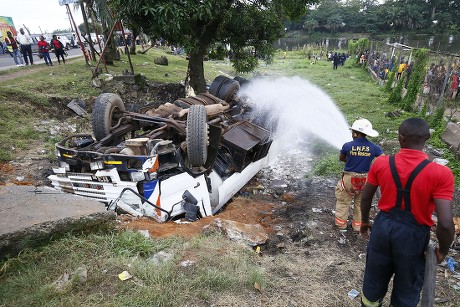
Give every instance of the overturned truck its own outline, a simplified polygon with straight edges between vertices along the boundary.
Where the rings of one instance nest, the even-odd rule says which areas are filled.
[[[252,178],[266,163],[269,158],[268,154],[273,140],[270,128],[256,122],[253,112],[253,106],[248,99],[238,96],[239,89],[248,81],[238,77],[231,79],[220,75],[211,84],[208,92],[161,105],[157,108],[145,109],[138,112],[128,112],[119,96],[112,93],[105,93],[98,96],[94,104],[92,124],[94,136],[87,134],[78,134],[67,137],[55,144],[59,165],[49,177],[54,187],[64,192],[75,194],[105,202],[110,210],[120,209],[134,215],[151,217],[161,222],[184,217],[191,221],[214,214]]]

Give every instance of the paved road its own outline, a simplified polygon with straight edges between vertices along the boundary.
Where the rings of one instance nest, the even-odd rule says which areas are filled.
[[[15,65],[14,61],[13,57],[12,57],[8,54],[0,54],[0,70],[7,70],[13,68],[19,68]],[[72,58],[82,56],[82,51],[78,48],[73,48],[67,51],[68,55],[68,58]],[[45,64],[44,60],[38,58],[37,54],[33,54],[34,64]],[[51,52],[50,55],[52,62],[57,64],[57,60],[53,52]]]

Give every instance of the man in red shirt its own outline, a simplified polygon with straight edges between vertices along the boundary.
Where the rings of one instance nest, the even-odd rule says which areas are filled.
[[[443,261],[454,238],[454,226],[452,218],[452,203],[454,187],[454,177],[449,168],[427,160],[428,156],[422,150],[430,136],[429,127],[423,119],[411,118],[404,121],[399,128],[399,141],[401,149],[395,156],[379,156],[371,167],[361,200],[362,223],[360,232],[365,238],[372,227],[367,254],[362,297],[362,306],[380,306],[387,291],[390,279],[394,275],[391,306],[417,306],[423,284],[425,265],[425,257],[424,252],[429,242],[430,227],[433,226],[432,213],[436,211],[438,219],[436,233],[440,245],[435,251],[438,263]],[[380,210],[372,226],[369,223],[369,214],[373,196],[379,186],[381,190],[381,198],[378,204]]]

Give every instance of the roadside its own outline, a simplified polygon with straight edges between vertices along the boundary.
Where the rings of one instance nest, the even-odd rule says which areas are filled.
[[[15,65],[13,57],[12,57],[8,54],[0,54],[0,71],[3,71],[13,69],[21,69],[24,67],[18,67]],[[82,57],[82,55],[80,49],[70,49],[68,52],[68,56],[65,58],[72,59],[70,58]],[[39,58],[35,53],[33,56],[34,63],[35,65],[39,65],[46,64],[44,60]],[[57,65],[57,61],[55,57],[53,52],[50,52],[50,56],[53,63]],[[75,50],[79,51],[76,54]]]

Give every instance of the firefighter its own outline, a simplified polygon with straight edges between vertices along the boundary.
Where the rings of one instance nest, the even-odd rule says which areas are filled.
[[[452,217],[452,202],[454,190],[454,175],[448,167],[427,160],[428,156],[423,150],[424,146],[430,135],[428,124],[421,118],[409,118],[399,126],[398,137],[401,149],[396,155],[377,158],[370,169],[368,179],[363,192],[361,205],[362,217],[361,235],[368,238],[368,230],[372,227],[367,253],[362,296],[362,306],[380,306],[387,291],[390,280],[394,275],[391,299],[391,306],[417,307],[424,280],[425,264],[425,250],[430,239],[430,229],[434,224],[432,216],[434,209],[437,214],[436,236],[440,245],[435,251],[438,264],[444,260],[453,241],[455,232]],[[381,190],[381,197],[378,204],[380,210],[371,227],[369,217],[372,199],[379,186]]]
[[[374,158],[383,154],[382,148],[368,140],[366,136],[376,137],[380,134],[373,128],[369,120],[363,118],[355,121],[350,129],[351,129],[353,141],[345,143],[340,151],[339,160],[345,163],[344,170],[335,190],[336,201],[335,220],[335,224],[339,230],[347,230],[349,213],[351,204],[353,203],[353,213],[352,228],[356,231],[360,231],[361,221],[361,214],[360,210],[361,196],[361,192],[364,186],[371,163]]]

